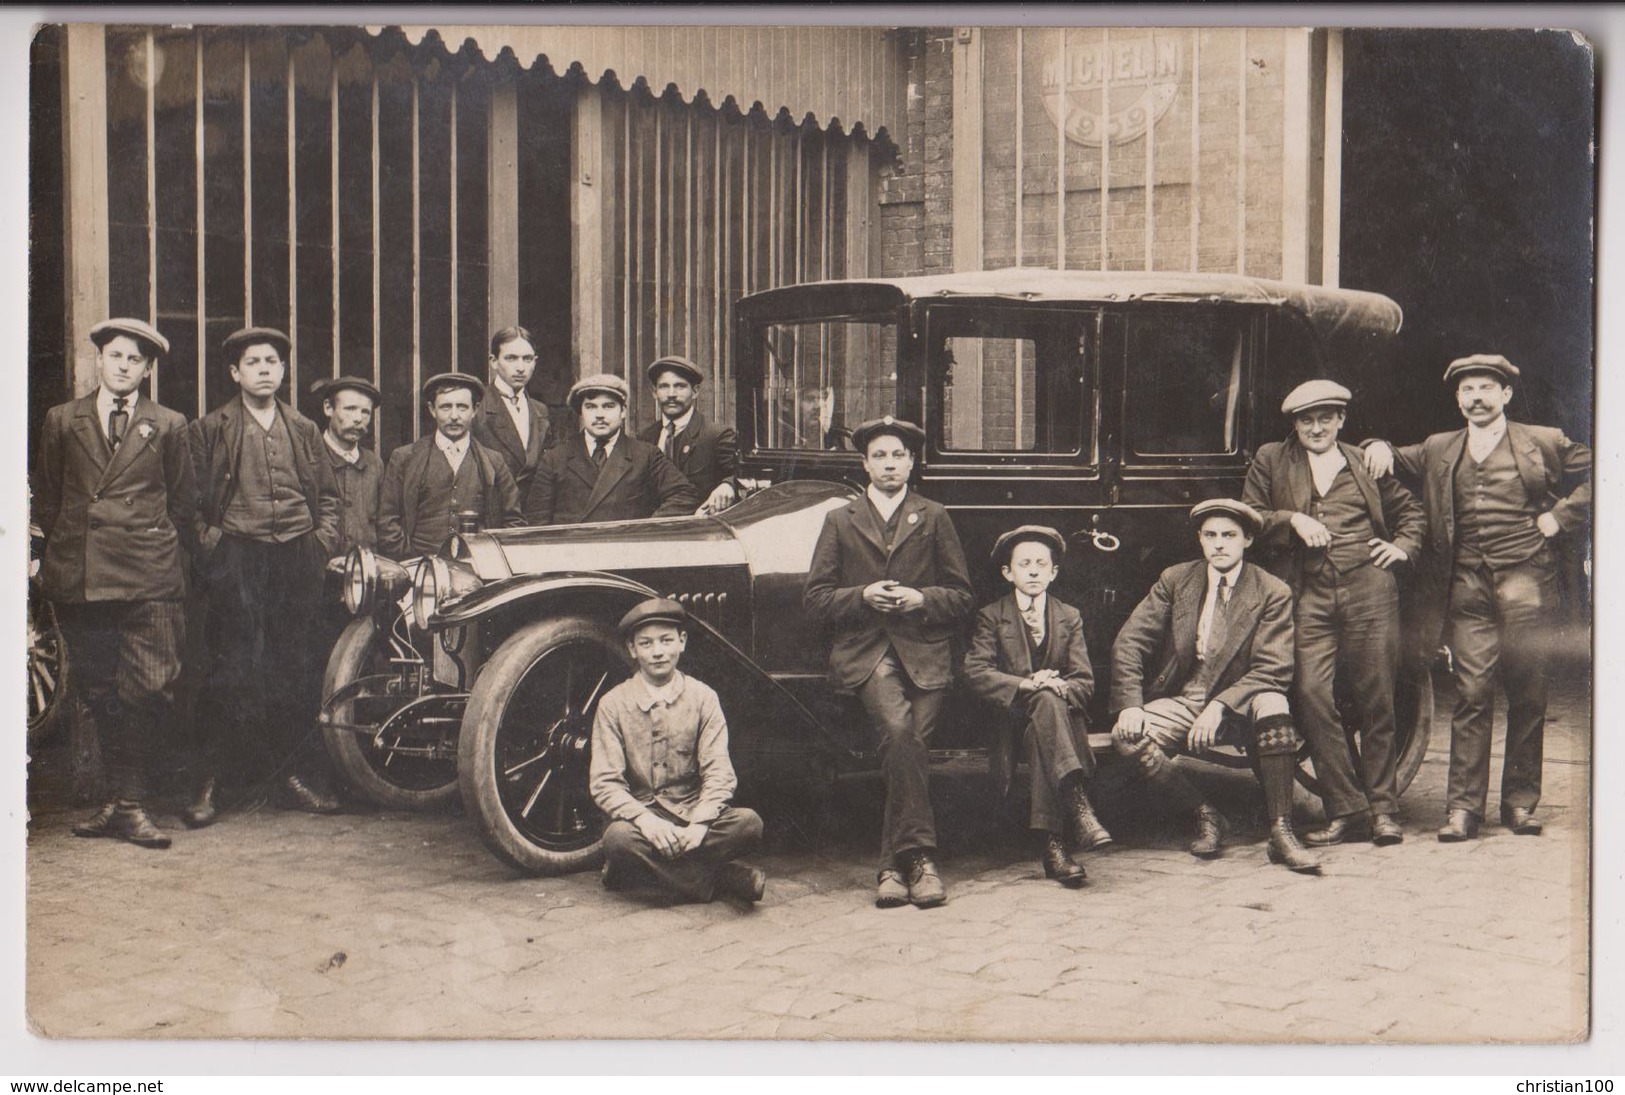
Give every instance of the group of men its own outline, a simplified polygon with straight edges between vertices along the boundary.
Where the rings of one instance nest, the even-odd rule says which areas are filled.
[[[49,411],[40,438],[33,511],[45,537],[39,580],[59,611],[81,693],[108,760],[109,801],[74,832],[159,848],[171,843],[143,809],[184,670],[194,677],[195,794],[181,816],[193,828],[214,821],[216,778],[229,759],[253,751],[290,806],[322,813],[337,810],[314,733],[325,579],[357,545],[400,559],[433,551],[472,513],[485,528],[661,516],[720,510],[739,498],[734,434],[695,407],[704,372],[684,357],[662,357],[647,368],[661,417],[638,438],[625,435],[629,387],[613,374],[582,378],[567,395],[578,428],[551,428],[547,408],[526,393],[537,355],[524,328],[503,328],[490,339],[490,387],[469,373],[436,374],[421,389],[434,430],[381,460],[363,444],[381,395],[367,379],[341,376],[318,383],[325,431],[278,398],[292,347],[283,332],[255,326],[229,335],[220,354],[239,394],[193,424],[140,394],[141,383],[169,350],[164,336],[143,320],[110,319],[94,327],[98,389]],[[1414,569],[1424,616],[1416,651],[1450,647],[1457,685],[1444,842],[1472,840],[1486,814],[1494,686],[1500,679],[1509,709],[1500,819],[1515,834],[1537,835],[1551,620],[1559,606],[1554,538],[1581,528],[1590,513],[1590,451],[1557,431],[1505,419],[1519,370],[1499,354],[1456,359],[1445,371],[1467,426],[1408,446],[1340,441],[1351,392],[1329,379],[1300,384],[1281,403],[1293,434],[1258,449],[1241,499],[1209,499],[1190,510],[1201,558],[1165,569],[1122,627],[1111,650],[1112,744],[1152,786],[1195,817],[1194,855],[1219,855],[1227,824],[1170,759],[1230,742],[1252,754],[1270,820],[1268,858],[1300,873],[1320,869],[1312,849],[1364,835],[1379,846],[1398,843],[1394,694],[1402,647],[1397,574]],[[1079,612],[1050,593],[1068,544],[1055,528],[1024,524],[1000,536],[991,555],[1011,589],[980,611],[962,668],[953,653],[975,606],[968,566],[948,511],[912,488],[925,437],[918,425],[885,416],[851,432],[870,484],[861,496],[828,514],[812,554],[803,606],[830,636],[829,684],[859,699],[878,741],[886,792],[876,904],[931,907],[945,902],[928,781],[930,738],[956,675],[1024,736],[1031,783],[1031,820],[1046,875],[1072,887],[1086,878],[1074,855],[1112,843],[1085,792],[1095,768],[1084,715],[1095,690]],[[714,691],[676,671],[688,623],[680,605],[659,599],[636,607],[621,624],[638,674],[603,698],[595,727],[591,791],[608,817],[606,885],[640,873],[688,898],[761,897],[762,873],[731,862],[760,839],[761,819],[734,806],[725,722]],[[1327,823],[1298,837],[1291,819],[1292,787],[1301,740],[1309,742]],[[1355,757],[1336,697],[1341,672],[1361,743]],[[1264,569],[1245,558],[1255,541],[1268,552]]]
[[[531,336],[521,327],[503,328],[490,339],[490,388],[470,373],[441,373],[423,382],[422,400],[435,428],[382,460],[364,443],[382,397],[373,382],[353,375],[323,379],[312,387],[327,423],[324,430],[279,397],[293,349],[286,333],[262,326],[235,331],[220,345],[220,360],[238,394],[193,423],[141,394],[143,382],[169,352],[168,339],[143,320],[116,318],[92,327],[98,386],[86,396],[51,409],[40,433],[32,510],[45,538],[38,579],[57,612],[73,660],[78,694],[105,753],[108,801],[74,832],[164,849],[172,842],[145,811],[156,765],[169,752],[182,692],[192,697],[189,800],[181,819],[195,829],[218,818],[221,777],[234,770],[254,786],[270,785],[289,807],[325,814],[339,810],[315,724],[323,653],[342,622],[323,601],[351,548],[366,547],[398,559],[434,551],[471,516],[485,528],[692,513],[735,471],[734,431],[709,421],[695,403],[706,374],[686,357],[661,357],[647,371],[662,417],[638,438],[624,435],[630,391],[612,374],[584,377],[568,393],[581,430],[550,429],[548,409],[525,391],[537,363]]]

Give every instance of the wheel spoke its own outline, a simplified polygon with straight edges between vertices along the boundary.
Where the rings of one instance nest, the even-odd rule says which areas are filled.
[[[586,700],[581,706],[580,711],[584,713],[592,708],[609,676],[609,672],[607,670],[601,674]]]
[[[551,779],[554,769],[549,768],[544,771],[540,780],[525,804],[521,811],[521,817],[528,820],[531,812]]]
[[[545,746],[540,752],[517,764],[504,770],[502,774],[506,778],[511,778],[523,770],[548,756],[551,750],[551,746]]]

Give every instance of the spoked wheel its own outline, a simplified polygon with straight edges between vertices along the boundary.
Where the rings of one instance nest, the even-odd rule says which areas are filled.
[[[47,739],[57,724],[68,693],[68,667],[67,648],[52,605],[31,583],[27,599],[27,740],[30,747]]]
[[[594,866],[601,861],[604,818],[587,793],[592,724],[598,702],[609,689],[630,675],[630,662],[621,643],[609,625],[584,617],[569,617],[535,623],[513,634],[497,651],[476,682],[464,716],[459,745],[459,779],[466,811],[477,820],[483,840],[500,858],[525,872],[557,875]]]
[[[448,805],[457,795],[455,743],[458,721],[452,699],[423,698],[400,688],[400,667],[390,659],[403,654],[372,615],[354,618],[341,635],[329,658],[322,693],[327,714],[322,727],[325,744],[338,772],[348,786],[368,800],[387,809],[428,810]],[[391,717],[416,700],[418,709],[391,722]],[[351,698],[333,705],[326,702],[343,688]]]

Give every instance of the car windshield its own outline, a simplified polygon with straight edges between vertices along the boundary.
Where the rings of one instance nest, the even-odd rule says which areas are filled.
[[[767,324],[759,330],[762,384],[756,395],[757,444],[768,449],[849,449],[850,430],[862,421],[896,412],[897,354],[895,321],[887,319],[840,318],[801,322]]]

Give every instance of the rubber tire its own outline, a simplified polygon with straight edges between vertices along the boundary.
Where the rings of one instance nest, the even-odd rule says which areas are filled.
[[[459,793],[455,770],[450,773],[445,783],[427,789],[401,786],[386,779],[369,759],[369,749],[355,732],[324,726],[322,732],[327,751],[338,773],[347,786],[367,800],[385,809],[424,812],[443,809],[455,801]],[[378,639],[379,628],[376,618],[371,615],[355,618],[344,629],[330,654],[324,676],[322,691],[324,699],[359,676]]]
[[[478,676],[464,714],[459,741],[459,781],[466,813],[475,820],[484,844],[501,859],[524,873],[558,875],[595,868],[603,862],[602,837],[585,847],[561,852],[534,844],[514,825],[502,803],[496,768],[497,732],[513,694],[536,663],[554,646],[586,640],[611,651],[629,668],[632,663],[612,624],[579,615],[538,621],[513,633],[497,650]]]
[[[1425,759],[1436,715],[1435,690],[1430,667],[1426,665],[1401,666],[1396,678],[1396,700],[1403,700],[1408,688],[1415,687],[1412,702],[1402,707],[1396,702],[1396,723],[1398,727],[1411,726],[1411,732],[1396,760],[1396,798],[1404,794],[1418,773]],[[1318,798],[1321,786],[1312,773],[1312,762],[1309,747],[1306,741],[1299,749],[1299,766],[1296,774],[1298,784]]]

